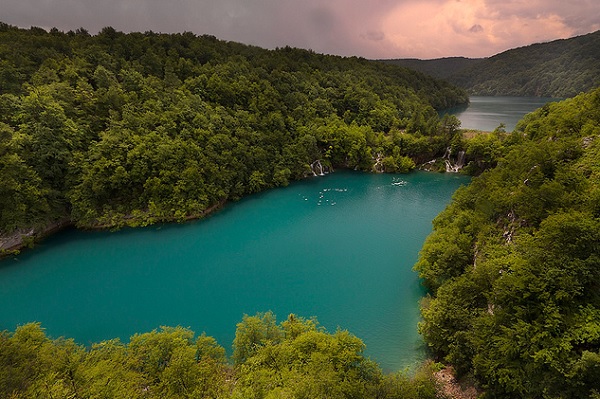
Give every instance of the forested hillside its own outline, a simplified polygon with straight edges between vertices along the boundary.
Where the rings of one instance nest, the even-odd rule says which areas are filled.
[[[431,298],[425,300],[422,307],[423,321],[419,329],[436,355],[453,364],[462,375],[473,374],[491,398],[600,398],[600,234],[600,88],[596,90],[559,103],[551,103],[524,118],[511,135],[490,140],[489,154],[495,153],[496,167],[485,172],[456,193],[450,206],[435,219],[433,232],[424,245],[416,268],[431,290]]]
[[[449,58],[430,60],[413,60],[409,59],[389,60],[385,62],[412,68],[445,79],[454,84],[465,89],[472,95],[492,95],[533,96],[563,98],[572,97],[600,86],[600,31],[568,39],[536,44],[506,51],[488,58],[481,59]]]
[[[475,59],[463,57],[446,57],[448,58],[428,59],[425,60],[412,58],[404,59],[377,60],[382,62],[401,66],[413,69],[441,79],[450,79],[454,75],[485,60],[485,58],[479,58]]]
[[[446,83],[400,67],[372,63],[364,59],[327,56],[300,49],[284,48],[272,51],[192,34],[122,33],[106,27],[94,37],[82,29],[72,32],[34,28],[24,30],[0,23],[0,225],[0,236],[28,234],[57,221],[71,221],[82,227],[116,227],[198,217],[226,201],[337,167],[383,171],[409,171],[415,164],[442,154],[449,142],[448,130],[440,123],[436,110],[468,101],[465,92]]]

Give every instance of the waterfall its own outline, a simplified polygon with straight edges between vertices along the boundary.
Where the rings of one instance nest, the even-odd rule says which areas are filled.
[[[457,161],[457,167],[458,165],[461,169],[465,164],[465,158],[466,154],[465,151],[461,151],[463,150],[459,151]]]
[[[447,147],[443,157],[443,159],[450,159],[451,153],[452,155],[452,151],[451,147]]]
[[[456,173],[460,171],[463,167],[465,163],[465,151],[459,151],[457,157],[455,164],[452,161],[452,151],[450,147],[448,147],[443,157],[445,162],[446,172],[452,173]]]
[[[377,153],[377,155],[375,159],[374,160],[373,171],[377,172],[378,173],[383,173],[385,170],[383,164],[382,165],[383,156],[381,153]]]
[[[323,176],[327,173],[329,172],[326,167],[325,169],[319,160],[317,160],[310,164],[310,167],[313,174],[313,176]]]

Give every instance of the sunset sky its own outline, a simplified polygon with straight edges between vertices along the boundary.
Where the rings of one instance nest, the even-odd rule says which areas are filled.
[[[149,30],[168,33],[189,31],[199,34],[211,34],[223,39],[272,48],[288,45],[309,49],[322,53],[371,58],[435,58],[452,56],[485,57],[516,47],[589,33],[600,29],[600,0],[594,0],[1,0],[0,21],[21,27],[39,26],[47,29],[54,27],[67,31],[83,27],[96,34],[102,27],[109,26],[124,32]]]

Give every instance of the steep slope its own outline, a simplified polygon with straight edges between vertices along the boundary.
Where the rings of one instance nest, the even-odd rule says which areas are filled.
[[[448,57],[444,58],[423,60],[411,58],[405,59],[377,60],[382,62],[413,69],[440,79],[449,79],[454,75],[466,69],[474,66],[485,60],[485,58],[479,58],[475,59],[463,57]]]
[[[510,50],[485,59],[467,59],[459,58],[427,60],[389,60],[393,64],[405,66],[445,79],[454,84],[466,89],[471,95],[498,95],[531,96],[566,98],[588,91],[600,85],[600,31],[568,39],[536,44]]]
[[[497,165],[473,180],[469,186],[458,191],[449,207],[435,219],[433,232],[424,245],[416,268],[431,289],[432,297],[423,304],[423,322],[420,329],[430,347],[463,374],[472,373],[492,397],[529,398],[597,398],[600,373],[600,167],[600,88],[592,92],[557,103],[551,103],[526,117],[504,141]]]
[[[94,37],[83,29],[72,32],[34,28],[24,30],[0,23],[0,209],[0,235],[9,237],[0,242],[0,250],[31,233],[65,219],[83,227],[143,225],[159,221],[180,220],[202,216],[224,202],[339,166],[364,170],[408,171],[416,161],[443,153],[448,141],[435,110],[468,101],[464,90],[406,68],[372,63],[364,59],[327,56],[288,47],[272,51],[192,34],[123,33],[107,27]]]

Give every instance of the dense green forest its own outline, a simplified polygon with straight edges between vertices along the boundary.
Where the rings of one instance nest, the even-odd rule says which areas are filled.
[[[100,398],[115,399],[154,398],[238,398],[242,399],[277,398],[326,398],[435,399],[438,387],[434,374],[437,364],[427,363],[410,377],[405,373],[384,375],[378,366],[363,355],[364,345],[361,340],[346,331],[328,333],[313,319],[307,320],[291,315],[283,322],[278,324],[273,314],[269,312],[245,317],[238,325],[233,345],[233,362],[228,362],[223,348],[213,338],[202,334],[196,338],[191,330],[178,327],[163,327],[159,330],[133,336],[126,345],[117,339],[98,343],[87,349],[67,339],[49,339],[39,324],[29,324],[18,327],[14,333],[0,332],[0,397],[9,399],[32,398]]]
[[[21,235],[58,222],[71,222],[80,227],[116,227],[198,217],[229,200],[338,167],[392,172],[412,170],[416,164],[442,155],[450,142],[449,127],[439,120],[436,110],[469,101],[465,91],[408,69],[369,62],[364,59],[320,55],[310,51],[286,47],[271,51],[193,34],[121,33],[108,26],[95,36],[82,29],[66,32],[37,28],[21,29],[0,23],[0,181],[0,236]]]
[[[470,147],[474,151],[486,150],[496,167],[486,171],[456,193],[451,204],[434,221],[434,231],[426,240],[416,267],[432,294],[422,304],[423,321],[419,329],[438,358],[451,363],[461,375],[473,375],[491,398],[600,398],[600,362],[600,89],[567,100],[548,104],[523,119],[512,134],[490,136],[486,145],[477,144]]]
[[[533,96],[563,98],[571,97],[600,86],[600,31],[568,39],[530,45],[506,51],[488,58],[480,59],[470,59],[458,57],[429,60],[399,59],[385,62],[412,68],[446,80],[465,89],[472,95],[492,95]]]
[[[425,60],[413,58],[399,59],[393,59],[387,60],[383,59],[377,61],[402,66],[416,70],[441,79],[449,80],[454,75],[465,69],[472,67],[485,59],[485,58],[448,57],[447,57],[443,58],[433,59],[425,59]]]

